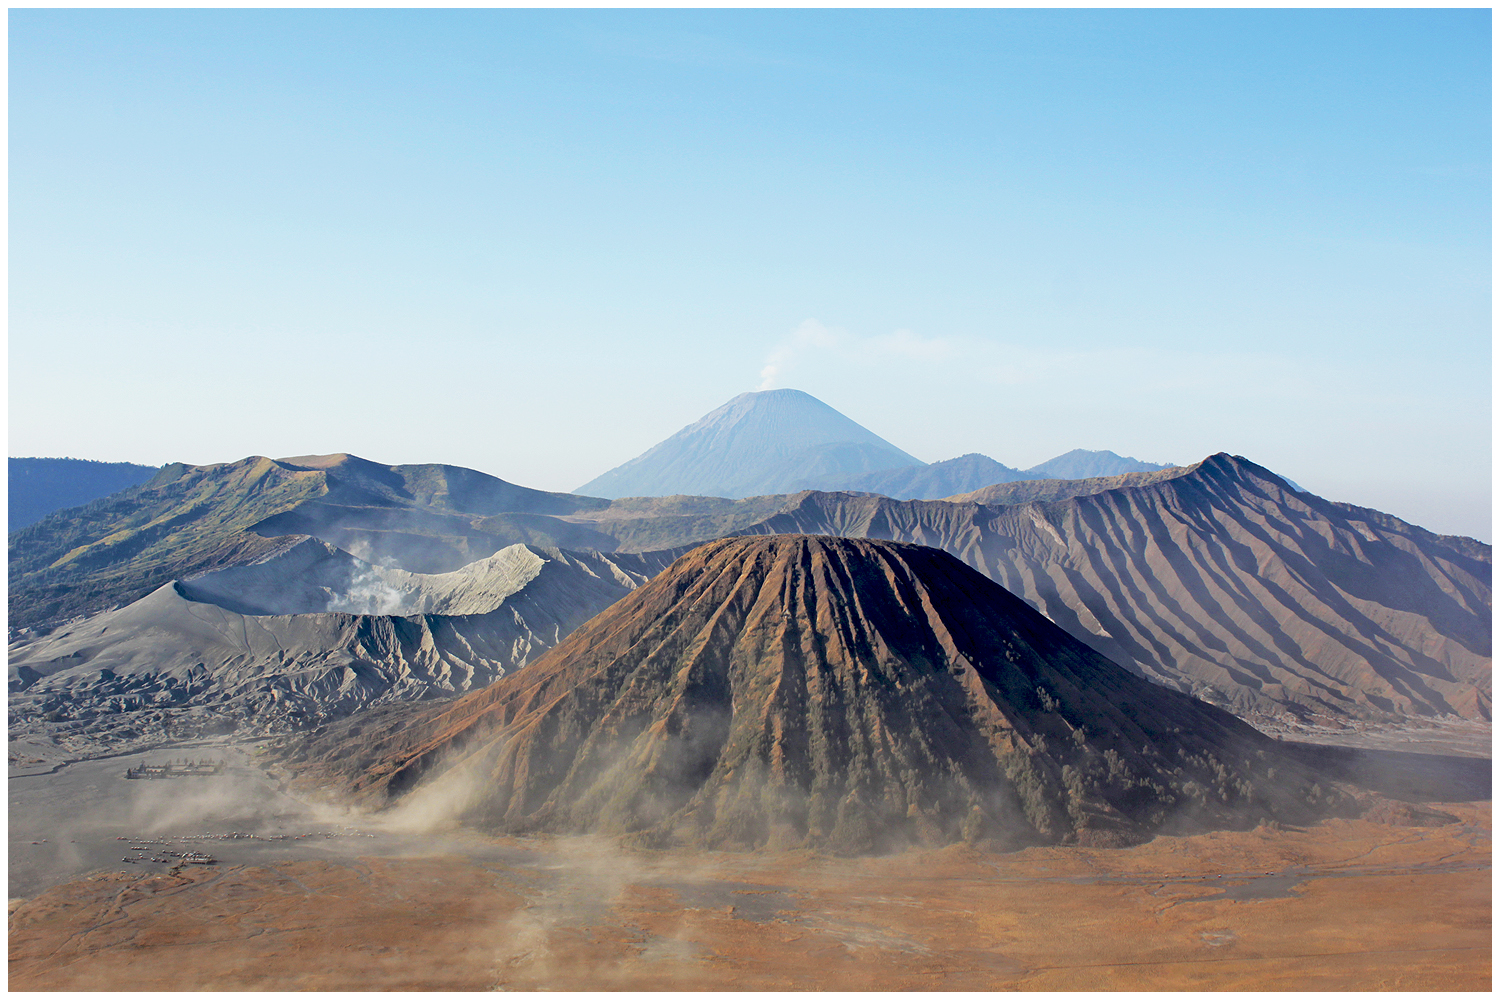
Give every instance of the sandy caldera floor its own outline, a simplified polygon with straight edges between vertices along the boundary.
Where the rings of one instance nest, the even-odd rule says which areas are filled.
[[[50,888],[11,910],[9,975],[11,990],[357,989],[1021,989],[1488,990],[1491,982],[1490,804],[1441,804],[1459,822],[1423,827],[1340,819],[1309,828],[1163,837],[1132,849],[1037,848],[1011,854],[985,854],[962,848],[859,860],[791,855],[687,854],[625,850],[597,837],[487,841],[490,850],[424,857],[322,857],[219,866],[95,873]]]

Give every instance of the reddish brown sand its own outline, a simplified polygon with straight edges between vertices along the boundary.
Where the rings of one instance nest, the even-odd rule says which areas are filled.
[[[1444,804],[1462,823],[1409,828],[1365,821],[1332,821],[1310,829],[1165,837],[1126,851],[1051,847],[995,856],[957,848],[877,859],[841,860],[806,854],[678,854],[623,850],[599,838],[514,843],[508,863],[452,857],[288,861],[269,865],[97,874],[61,885],[15,907],[10,918],[10,989],[148,990],[217,989],[999,989],[1474,990],[1491,986],[1490,809],[1488,804]]]

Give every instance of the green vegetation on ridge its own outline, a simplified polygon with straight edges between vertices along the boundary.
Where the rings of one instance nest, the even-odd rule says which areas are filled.
[[[41,627],[135,601],[168,581],[265,558],[287,544],[282,536],[311,534],[344,548],[363,546],[372,559],[397,553],[420,570],[424,559],[444,572],[519,541],[557,545],[563,524],[550,516],[608,507],[608,500],[531,490],[473,470],[441,465],[384,466],[346,454],[280,460],[258,457],[209,466],[167,465],[146,483],[80,507],[58,511],[9,537],[10,622],[12,629]],[[530,517],[534,511],[538,526],[490,524],[488,530],[474,526],[485,519]]]
[[[9,536],[10,620],[13,629],[61,620],[137,600],[170,580],[265,557],[285,543],[251,533],[253,524],[327,492],[323,473],[287,470],[270,459],[257,457],[226,465],[195,467],[176,464],[164,467],[151,481],[80,507],[59,511]]]

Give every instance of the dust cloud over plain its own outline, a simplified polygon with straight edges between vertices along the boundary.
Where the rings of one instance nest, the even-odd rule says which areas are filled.
[[[132,870],[120,861],[132,840],[240,833],[258,836],[294,835],[311,830],[337,829],[353,821],[351,812],[337,806],[304,803],[287,795],[255,765],[248,751],[232,744],[216,744],[169,752],[140,753],[71,763],[50,774],[13,774],[9,780],[9,895],[26,897],[56,882],[99,869]],[[126,768],[183,759],[220,759],[227,765],[221,774],[150,780],[124,778]],[[236,846],[236,854],[268,843],[246,840]],[[224,854],[217,845],[211,853]]]

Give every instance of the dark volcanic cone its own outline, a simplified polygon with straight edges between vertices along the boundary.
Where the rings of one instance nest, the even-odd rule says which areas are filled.
[[[310,780],[332,778],[377,802],[410,790],[441,765],[459,765],[434,786],[461,790],[463,817],[495,831],[585,831],[635,834],[643,843],[728,848],[817,848],[849,854],[968,841],[1007,846],[1046,842],[1129,843],[1161,830],[1250,825],[1265,818],[1306,821],[1340,798],[1280,752],[1277,744],[1219,709],[1135,677],[1081,644],[1005,590],[941,550],[900,543],[812,536],[726,538],[704,545],[591,620],[535,664],[441,710],[353,720],[315,736],[300,748]]]

